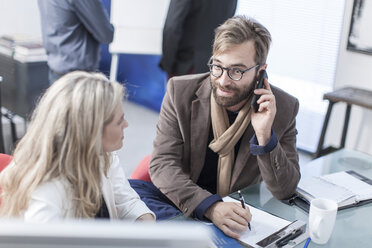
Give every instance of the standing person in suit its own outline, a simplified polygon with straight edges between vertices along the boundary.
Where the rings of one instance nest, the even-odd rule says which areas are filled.
[[[110,21],[102,3],[100,0],[38,0],[41,20],[43,44],[46,50],[48,56],[49,76],[49,83],[51,84],[61,76],[71,71],[77,70],[90,71],[98,71],[100,55],[100,43],[109,44],[113,41],[114,28]]]
[[[171,0],[168,11],[163,31],[163,54],[159,65],[163,70],[167,72],[169,78],[173,76],[186,74],[207,72],[208,68],[206,65],[212,53],[212,46],[214,34],[214,29],[224,22],[227,19],[233,16],[236,10],[237,0]]]
[[[296,143],[296,117],[299,106],[298,100],[264,80],[264,88],[255,89],[256,82],[261,74],[267,67],[266,61],[271,41],[271,36],[268,30],[255,20],[242,16],[234,16],[217,28],[213,46],[213,54],[209,65],[210,73],[180,76],[171,78],[168,83],[159,118],[149,170],[153,184],[187,216],[193,216],[200,219],[209,219],[227,235],[238,239],[239,232],[247,229],[251,216],[248,208],[243,209],[239,203],[223,202],[222,197],[250,185],[264,181],[267,187],[277,199],[287,199],[295,192],[300,176]],[[251,104],[253,93],[260,95],[258,112],[252,111]]]
[[[125,88],[117,82],[110,82],[103,74],[75,71],[65,75],[52,84],[40,100],[34,112],[27,132],[17,145],[13,155],[14,159],[0,174],[1,199],[0,216],[22,218],[26,221],[39,222],[46,222],[64,219],[98,218],[137,220],[154,220],[154,215],[130,186],[118,159],[117,155],[113,152],[121,148],[124,135],[124,129],[129,125],[124,117],[122,102]]]

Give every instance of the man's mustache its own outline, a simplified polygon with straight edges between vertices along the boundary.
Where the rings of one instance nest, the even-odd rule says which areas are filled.
[[[214,83],[214,87],[217,88],[218,88],[223,91],[235,91],[237,90],[236,87],[228,86],[224,86],[224,87],[219,85],[218,83]]]

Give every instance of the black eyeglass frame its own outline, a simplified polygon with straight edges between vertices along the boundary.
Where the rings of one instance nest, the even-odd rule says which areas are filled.
[[[240,78],[238,79],[234,79],[230,74],[230,70],[236,69],[240,70],[240,69],[232,67],[232,68],[223,67],[219,65],[215,64],[208,63],[207,65],[209,68],[210,72],[214,77],[218,77],[222,76],[224,71],[226,70],[229,77],[231,79],[234,81],[238,81],[241,80],[244,74],[245,73],[255,68],[261,66],[258,64],[253,66],[247,69],[240,72]],[[213,70],[213,66],[215,66],[221,68],[221,74],[218,76],[214,75],[212,71]]]

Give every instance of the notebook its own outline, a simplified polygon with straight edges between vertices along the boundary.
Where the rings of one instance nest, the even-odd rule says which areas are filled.
[[[372,180],[369,179],[353,171],[343,171],[325,175],[318,177],[312,177],[301,179],[297,188],[297,196],[291,199],[293,204],[298,205],[295,198],[299,197],[303,199],[296,199],[305,202],[308,212],[309,202],[315,198],[326,198],[334,200],[338,203],[339,209],[343,209],[367,203],[372,202]]]

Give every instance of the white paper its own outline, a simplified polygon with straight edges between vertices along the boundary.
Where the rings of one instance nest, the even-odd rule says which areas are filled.
[[[323,176],[328,181],[347,189],[355,195],[355,199],[358,201],[362,200],[371,199],[372,197],[372,186],[369,184],[362,181],[346,172],[342,171],[340,172],[331,174]]]
[[[252,215],[252,221],[250,222],[251,226],[251,230],[247,229],[245,232],[241,233],[241,237],[238,239],[243,242],[252,246],[257,247],[256,243],[260,241],[281,229],[290,224],[291,222],[256,208],[247,204],[246,204],[249,208]],[[241,202],[230,197],[224,197],[223,200],[225,202]]]
[[[340,203],[350,198],[354,197],[354,193],[353,193],[345,188],[336,186],[336,185],[330,182],[319,177],[311,177],[309,178],[305,178],[301,180],[300,181],[298,185],[299,192],[301,193],[303,191],[312,196],[312,198],[325,198],[334,200],[338,203]]]

